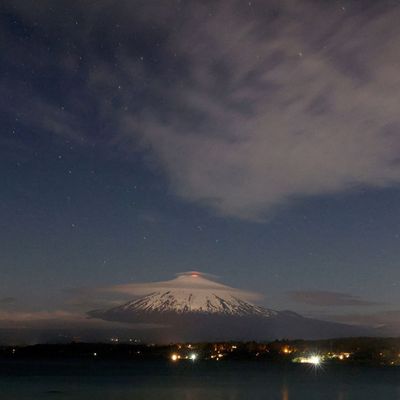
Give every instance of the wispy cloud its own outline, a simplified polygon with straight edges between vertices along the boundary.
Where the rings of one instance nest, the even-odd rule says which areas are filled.
[[[306,197],[350,191],[360,187],[382,187],[398,185],[400,181],[400,117],[398,111],[400,100],[400,79],[398,74],[400,35],[400,6],[382,2],[369,2],[361,7],[350,1],[345,9],[335,2],[305,2],[288,0],[265,2],[188,2],[175,9],[169,5],[122,2],[116,7],[108,1],[98,1],[89,6],[75,5],[71,10],[80,16],[79,24],[60,24],[43,7],[33,10],[19,1],[11,2],[13,10],[18,9],[27,24],[39,21],[50,32],[62,26],[62,34],[76,44],[80,54],[53,48],[66,58],[62,66],[43,65],[43,59],[35,61],[35,69],[59,68],[58,75],[73,82],[58,107],[38,89],[11,93],[7,98],[8,112],[19,113],[27,124],[78,142],[97,141],[135,156],[138,149],[146,153],[151,164],[164,172],[174,192],[183,199],[208,207],[221,215],[260,220],[276,208]],[[111,46],[109,59],[89,45],[101,31],[111,44],[149,31],[149,25],[153,33],[146,36],[146,48],[152,50],[150,55],[130,51],[128,46]],[[19,53],[19,61],[34,51],[26,51],[10,37],[10,48]],[[86,123],[89,116],[99,128],[94,136]],[[88,71],[80,59],[82,55],[97,66]],[[104,31],[104,17],[119,29]],[[73,80],[78,70],[80,79],[79,85]],[[65,2],[61,2],[51,7],[65,7]],[[19,97],[26,101],[13,101]]]
[[[400,310],[385,310],[387,311],[382,311],[370,313],[351,313],[341,314],[317,315],[318,318],[349,324],[356,325],[373,326],[371,327],[381,328],[381,333],[388,335],[400,335]]]
[[[375,302],[364,300],[358,296],[353,295],[345,293],[331,291],[313,290],[299,290],[297,291],[290,291],[287,293],[290,300],[297,303],[305,304],[309,305],[322,307],[333,306],[371,306],[382,305],[382,303]]]
[[[241,13],[223,6],[216,8],[211,19],[207,10],[196,9],[197,17],[188,19],[182,30],[172,37],[169,46],[188,58],[192,69],[189,77],[180,81],[177,87],[161,87],[161,94],[174,103],[160,118],[155,110],[127,118],[127,132],[139,132],[165,170],[176,193],[184,198],[210,207],[221,214],[245,218],[258,219],[278,206],[301,197],[347,191],[362,186],[382,187],[399,183],[400,171],[398,162],[400,121],[397,110],[400,84],[396,68],[400,60],[395,49],[400,42],[400,29],[397,23],[399,9],[377,10],[375,19],[361,13],[347,16],[339,7],[313,2],[306,3],[289,1],[264,7],[261,19],[254,16],[258,9]]]
[[[129,325],[117,322],[110,322],[99,320],[90,319],[85,314],[61,310],[56,310],[52,311],[13,312],[0,311],[0,329],[89,329],[126,328],[145,329],[154,327],[149,324],[139,324]]]
[[[17,299],[14,297],[2,297],[4,298],[0,298],[0,305],[6,305],[13,304],[17,302]]]

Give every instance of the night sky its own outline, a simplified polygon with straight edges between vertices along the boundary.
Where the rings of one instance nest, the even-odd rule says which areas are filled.
[[[400,325],[400,24],[400,5],[393,1],[57,1],[3,0],[0,5],[0,325],[81,315],[90,307],[77,293],[127,283],[165,281],[184,271],[195,270],[215,275],[224,284],[264,295],[259,303],[278,310],[289,309],[309,316],[353,323]]]

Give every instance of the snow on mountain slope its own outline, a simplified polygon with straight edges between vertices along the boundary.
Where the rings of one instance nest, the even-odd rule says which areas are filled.
[[[224,292],[221,293],[212,291],[208,292],[201,290],[190,289],[186,290],[171,290],[164,292],[157,292],[133,301],[131,301],[119,307],[114,308],[113,311],[138,312],[144,312],[148,313],[157,312],[194,313],[221,314],[235,316],[261,316],[268,317],[276,313],[275,312],[252,304],[236,297],[231,294]]]
[[[197,272],[188,272],[180,275],[173,280],[165,282],[161,285],[155,284],[149,286],[153,291],[138,299],[132,300],[120,306],[105,310],[107,314],[143,314],[165,313],[188,314],[206,314],[232,316],[246,316],[269,317],[276,314],[276,312],[253,304],[246,300],[250,294],[230,287],[214,281]],[[128,292],[133,286],[126,285],[118,287],[124,292]],[[136,285],[133,289],[137,289]]]

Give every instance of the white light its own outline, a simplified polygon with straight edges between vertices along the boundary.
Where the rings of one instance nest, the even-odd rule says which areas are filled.
[[[310,363],[315,364],[319,364],[320,362],[320,358],[317,356],[314,356],[310,357]]]
[[[321,361],[321,357],[316,355],[311,355],[313,356],[309,357],[308,362],[316,366],[320,365]]]
[[[193,361],[195,361],[197,358],[197,354],[195,353],[191,353],[189,356],[189,358]]]
[[[307,364],[311,364],[316,367],[320,366],[322,363],[323,359],[321,356],[317,355],[311,355],[308,357],[300,357],[297,361],[295,360],[293,361]]]

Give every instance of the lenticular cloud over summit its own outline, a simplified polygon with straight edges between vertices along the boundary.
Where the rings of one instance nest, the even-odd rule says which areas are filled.
[[[190,271],[177,274],[175,278],[171,280],[145,283],[134,283],[117,285],[101,289],[99,290],[106,292],[131,296],[142,296],[161,291],[178,290],[191,290],[197,293],[208,292],[218,293],[222,296],[228,294],[242,298],[243,300],[252,301],[258,301],[263,298],[260,294],[231,287],[215,281],[215,276],[208,274],[195,271]]]

